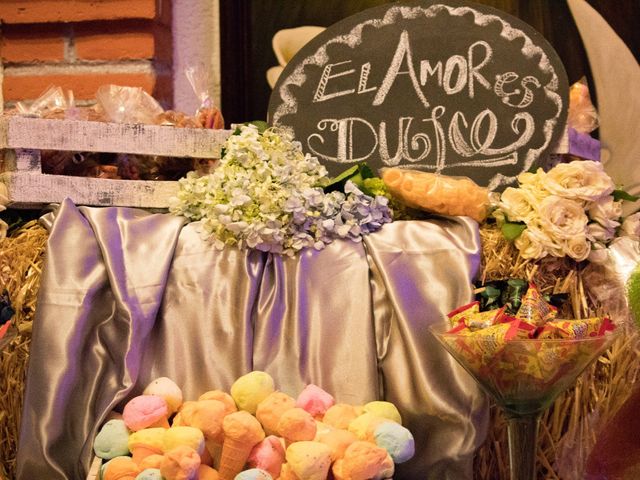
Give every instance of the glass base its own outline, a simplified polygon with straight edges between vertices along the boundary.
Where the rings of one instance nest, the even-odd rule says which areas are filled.
[[[517,414],[507,411],[505,411],[508,428],[508,437],[511,480],[536,480],[536,462],[537,438],[541,414],[540,412],[525,414]]]

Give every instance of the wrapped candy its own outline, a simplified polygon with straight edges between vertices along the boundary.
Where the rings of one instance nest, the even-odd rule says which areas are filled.
[[[382,173],[382,179],[391,193],[405,204],[410,207],[444,215],[459,216],[469,216],[480,223],[486,217],[490,205],[488,190],[475,184],[471,179],[464,177],[449,177],[444,175],[397,168],[387,168]]]
[[[540,326],[556,317],[557,313],[557,308],[546,302],[534,284],[530,284],[528,289],[524,296],[523,296],[521,305],[516,314],[516,317],[534,325]]]

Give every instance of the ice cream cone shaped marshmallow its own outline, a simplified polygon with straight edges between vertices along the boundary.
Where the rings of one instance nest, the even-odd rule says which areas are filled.
[[[148,468],[141,471],[135,478],[135,480],[163,480],[161,473],[159,468]]]
[[[339,459],[333,464],[332,471],[336,480],[357,480],[355,479],[380,480],[393,478],[394,470],[394,465],[392,460],[386,450],[366,441],[358,441],[351,444],[346,450],[343,458]]]
[[[267,435],[273,435],[277,434],[277,426],[281,416],[286,411],[295,407],[296,400],[283,392],[275,391],[269,395],[257,405],[256,416],[262,425]]]
[[[219,475],[218,471],[207,465],[201,464],[198,469],[198,477],[197,475],[198,480],[219,480]]]
[[[322,422],[337,429],[347,429],[352,420],[354,420],[360,413],[357,407],[348,404],[338,403],[328,409],[324,416]]]
[[[220,401],[225,405],[227,413],[232,413],[238,410],[238,409],[234,400],[229,394],[221,390],[211,390],[201,395],[198,399],[199,401],[204,400],[216,400]]]
[[[385,449],[396,464],[402,463],[412,458],[415,452],[415,444],[414,439],[410,431],[397,423],[388,421],[390,422],[384,422],[377,426],[374,433],[375,444]]]
[[[254,446],[248,458],[247,463],[251,468],[267,471],[276,480],[280,475],[282,465],[285,460],[285,453],[283,445],[278,437],[270,435]]]
[[[215,465],[218,465],[221,453],[224,436],[222,425],[224,418],[229,412],[227,405],[218,400],[200,400],[196,403],[196,407],[191,419],[191,425],[199,429],[203,432],[205,439],[205,446]]]
[[[168,409],[166,401],[161,397],[153,395],[140,395],[130,400],[125,406],[123,412],[123,419],[128,428],[133,431],[137,431],[145,428],[156,427],[169,428],[168,417]]]
[[[265,438],[264,432],[258,420],[252,415],[246,411],[239,411],[230,414],[225,417],[223,421],[224,441],[219,470],[221,480],[233,480],[236,475],[242,470],[248,458],[251,451],[255,445]]]
[[[273,378],[265,372],[257,371],[253,371],[237,379],[231,387],[230,392],[239,410],[244,410],[254,415],[256,412],[258,404],[262,401],[269,395],[274,392],[275,388]]]
[[[134,480],[135,478],[140,472],[138,465],[128,456],[120,456],[112,459],[106,464],[102,476],[103,480]]]
[[[162,455],[164,451],[163,446],[163,439],[166,430],[160,427],[143,429],[132,433],[129,438],[128,447],[132,454],[133,461],[140,464],[143,459],[151,455]]]
[[[203,454],[205,448],[204,443],[204,435],[200,430],[194,427],[186,426],[178,426],[176,427],[172,427],[166,430],[163,436],[163,448],[165,452],[172,450],[179,446],[188,446],[197,452],[199,456]]]
[[[150,469],[160,469],[161,464],[165,456],[158,454],[154,454],[146,457],[139,462],[138,465],[141,470]]]
[[[310,441],[302,441],[291,444],[286,451],[286,457],[287,463],[291,469],[300,479],[309,480],[326,480],[331,463],[331,451],[329,447],[323,443]]]
[[[343,457],[346,450],[351,444],[358,440],[355,434],[343,429],[336,429],[322,433],[316,437],[316,440],[328,446],[331,451],[331,460],[334,462]]]
[[[272,480],[276,477],[274,477],[266,471],[258,468],[253,468],[239,473],[234,480]]]
[[[335,404],[335,400],[333,396],[321,388],[313,384],[308,384],[299,395],[296,401],[296,407],[302,408],[308,412],[317,420],[321,420],[327,410]]]
[[[114,419],[105,423],[95,438],[93,448],[96,455],[103,459],[111,459],[118,456],[123,456],[129,454],[128,442],[130,433],[123,420]]]
[[[201,463],[199,454],[192,448],[184,445],[180,445],[166,452],[162,463],[160,469],[163,478],[167,480],[197,480],[198,472]]]
[[[173,418],[171,425],[174,426],[190,426],[191,417],[195,409],[196,401],[185,401],[181,406],[176,414]]]
[[[159,377],[151,382],[143,391],[143,395],[154,395],[162,397],[166,402],[168,407],[169,415],[173,414],[179,409],[183,402],[183,395],[181,389],[173,381],[166,377]]]
[[[363,406],[363,411],[366,413],[370,413],[376,416],[388,419],[402,425],[402,421],[401,416],[397,408],[393,403],[385,401],[373,401],[368,403]]]
[[[370,413],[364,413],[352,421],[349,425],[348,430],[356,435],[359,440],[374,442],[374,433],[378,425],[389,420]]]
[[[278,480],[301,480],[294,472],[290,466],[286,463],[282,465],[282,467],[280,476]]]
[[[310,441],[314,439],[316,434],[317,428],[316,423],[312,416],[305,410],[296,407],[283,413],[277,427],[278,434],[284,438],[286,447],[294,442],[305,441]]]

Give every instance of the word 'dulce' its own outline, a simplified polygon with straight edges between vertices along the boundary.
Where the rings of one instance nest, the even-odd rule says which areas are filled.
[[[325,64],[313,95],[313,103],[329,102],[339,98],[343,103],[351,96],[370,95],[372,108],[384,109],[387,101],[394,102],[389,93],[399,79],[405,95],[413,95],[424,114],[415,114],[415,110],[397,118],[387,118],[373,122],[368,118],[354,116],[321,118],[315,126],[316,131],[307,136],[306,143],[309,150],[322,159],[340,163],[364,161],[377,156],[385,166],[393,166],[409,162],[419,168],[441,171],[447,167],[446,162],[449,149],[464,160],[455,162],[455,166],[493,167],[518,164],[517,151],[527,145],[535,131],[534,117],[525,110],[534,102],[543,84],[533,75],[522,76],[512,71],[489,75],[487,66],[491,64],[493,53],[491,45],[481,39],[469,45],[464,55],[456,54],[444,60],[414,59],[408,30],[403,30],[401,34],[393,57],[379,85],[370,85],[372,63],[366,62],[355,66],[351,60]],[[495,97],[502,110],[497,114],[488,106],[471,114],[443,105],[434,105],[434,101],[425,93],[426,87],[439,89],[442,93],[437,96],[465,96],[467,104],[477,98],[480,89]],[[394,137],[395,150],[390,151],[389,142]],[[342,88],[332,88],[332,83],[338,80]],[[351,81],[352,85],[345,87],[345,81]],[[492,104],[485,101],[479,107]]]

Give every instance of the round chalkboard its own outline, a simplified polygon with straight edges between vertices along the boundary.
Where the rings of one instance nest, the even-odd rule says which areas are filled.
[[[334,176],[356,162],[366,161],[372,168],[401,167],[469,177],[481,185],[496,189],[513,182],[518,174],[527,170],[555,144],[564,129],[567,114],[568,84],[563,66],[555,51],[537,31],[518,19],[494,8],[457,0],[400,2],[372,8],[334,24],[304,46],[285,68],[272,93],[269,108],[269,124],[291,129],[305,151],[317,157]]]

